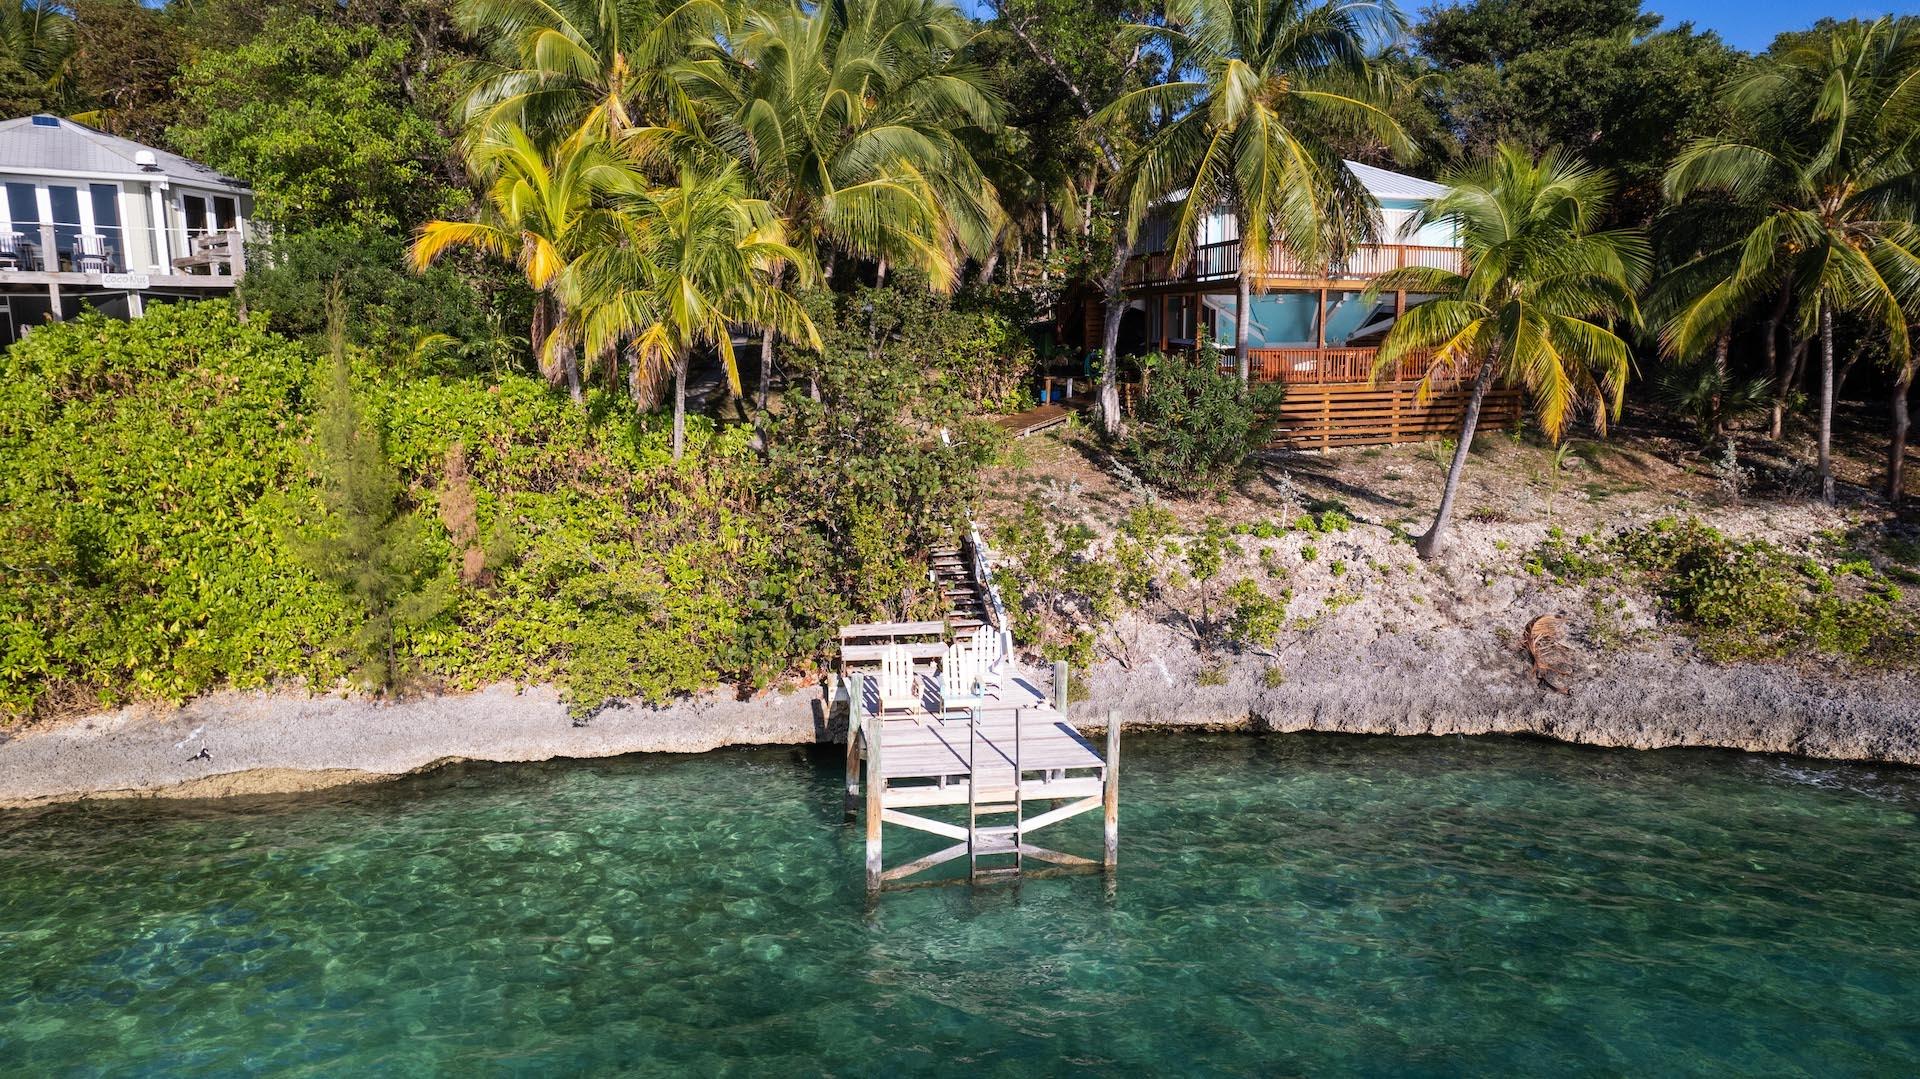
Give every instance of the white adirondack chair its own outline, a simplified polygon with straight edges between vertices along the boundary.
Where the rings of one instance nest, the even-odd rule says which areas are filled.
[[[999,679],[994,669],[997,658],[996,641],[985,627],[974,634],[959,638],[949,647],[942,663],[940,686],[943,712],[959,709],[976,709],[985,704],[988,689],[998,684]]]
[[[888,646],[882,656],[878,678],[878,687],[881,711],[918,709],[924,706],[919,675],[907,650],[896,643]]]

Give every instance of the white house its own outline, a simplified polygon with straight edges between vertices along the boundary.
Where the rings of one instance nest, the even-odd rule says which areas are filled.
[[[181,156],[101,132],[64,118],[38,115],[0,121],[0,326],[0,345],[8,344],[34,325],[73,314],[84,304],[124,317],[137,316],[151,300],[200,298],[231,291],[244,269],[244,242],[249,233],[253,197],[246,184]]]

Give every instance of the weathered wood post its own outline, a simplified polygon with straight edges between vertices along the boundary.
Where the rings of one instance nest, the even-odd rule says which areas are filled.
[[[884,720],[876,713],[866,726],[867,766],[865,794],[866,838],[866,883],[868,893],[878,893],[882,882],[882,795],[884,788],[883,739]],[[856,707],[863,707],[863,698],[855,702]]]
[[[1109,868],[1117,866],[1119,789],[1118,784],[1119,724],[1114,711],[1108,710],[1107,718],[1103,799],[1104,803],[1104,865]]]
[[[1052,702],[1055,709],[1064,715],[1067,711],[1068,697],[1069,664],[1064,660],[1056,660],[1053,666]]]
[[[848,693],[845,790],[843,810],[847,819],[851,819],[858,801],[860,786],[860,752],[859,748],[860,712],[858,705],[864,691],[864,677],[855,673],[846,680]],[[834,678],[830,674],[827,709],[830,714],[836,692]]]

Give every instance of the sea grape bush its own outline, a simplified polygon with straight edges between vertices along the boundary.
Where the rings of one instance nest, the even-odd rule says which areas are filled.
[[[1277,384],[1243,387],[1235,376],[1220,371],[1217,350],[1208,342],[1198,358],[1170,357],[1156,353],[1138,360],[1147,384],[1127,428],[1121,447],[1144,482],[1158,489],[1190,495],[1219,491],[1235,479],[1249,455],[1267,442],[1277,421],[1277,411],[1285,389]]]
[[[918,538],[948,536],[993,446],[977,428],[955,422],[944,441],[922,380],[908,378],[880,400],[864,398],[860,373],[823,373],[826,400],[768,428],[765,456],[751,448],[755,431],[691,419],[692,453],[674,464],[663,417],[637,416],[622,394],[593,390],[583,411],[534,377],[397,374],[375,353],[353,354],[352,389],[404,489],[397,493],[454,589],[444,611],[396,640],[407,667],[445,686],[556,682],[582,715],[613,698],[667,699],[727,682],[756,687],[820,657],[836,626],[868,604],[915,609],[938,598],[882,594],[926,577],[913,560]],[[14,717],[140,698],[178,700],[221,686],[252,687],[294,682],[331,690],[356,666],[342,643],[363,627],[367,613],[295,555],[325,516],[313,445],[315,412],[329,377],[310,347],[240,321],[227,302],[156,307],[130,324],[91,315],[38,329],[0,361],[0,709]]]
[[[299,499],[289,497],[307,478],[302,454],[315,362],[309,351],[239,321],[225,303],[156,307],[138,323],[118,323],[94,314],[38,328],[0,361],[0,616],[0,706],[17,715],[43,706],[144,697],[176,700],[226,682],[245,688],[281,678],[329,685],[345,672],[326,644],[350,628],[349,606],[299,565],[280,537],[303,518]]]

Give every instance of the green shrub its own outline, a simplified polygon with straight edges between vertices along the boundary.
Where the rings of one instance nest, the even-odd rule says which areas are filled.
[[[407,511],[440,575],[461,580],[444,614],[396,638],[396,662],[459,687],[502,680],[557,683],[580,714],[621,696],[658,702],[728,681],[754,687],[825,654],[841,621],[938,608],[917,554],[935,538],[949,538],[993,443],[977,426],[955,423],[947,440],[932,433],[944,419],[918,381],[890,379],[859,362],[828,373],[824,404],[807,403],[768,428],[765,459],[749,447],[755,432],[690,418],[692,443],[685,463],[670,461],[664,416],[635,416],[623,395],[591,390],[584,411],[536,378],[397,374],[377,354],[354,355],[354,395],[398,477],[393,506]],[[364,609],[301,565],[295,539],[321,526],[325,487],[311,471],[312,407],[327,382],[308,347],[238,322],[227,303],[156,307],[133,323],[88,316],[39,329],[0,362],[0,706],[13,715],[134,698],[177,700],[214,688],[300,681],[319,691],[339,685],[353,659],[334,646],[367,621]]]
[[[1268,596],[1252,579],[1242,579],[1229,588],[1225,594],[1229,609],[1226,620],[1226,637],[1239,648],[1262,651],[1272,648],[1286,624],[1286,613],[1289,595],[1284,593],[1278,598]]]
[[[0,626],[0,706],[19,714],[51,704],[110,703],[130,697],[178,699],[228,682],[244,688],[287,677],[328,685],[344,672],[326,645],[351,625],[345,601],[301,568],[279,542],[303,511],[286,493],[306,477],[298,443],[305,430],[314,360],[308,350],[237,321],[227,303],[158,306],[131,324],[92,314],[39,328],[0,359]]]
[[[1844,562],[1834,567],[1794,555],[1766,540],[1737,540],[1695,519],[1665,518],[1640,527],[1624,529],[1607,540],[1585,535],[1570,541],[1556,529],[1528,560],[1529,569],[1566,581],[1583,582],[1631,574],[1648,582],[1666,613],[1692,630],[1705,654],[1722,661],[1775,658],[1806,651],[1878,665],[1920,666],[1920,616],[1900,604],[1901,594],[1867,566]],[[1860,583],[1841,587],[1842,578]]]
[[[1129,422],[1123,448],[1143,481],[1155,487],[1190,495],[1217,492],[1233,481],[1249,454],[1268,442],[1284,388],[1276,384],[1242,387],[1233,374],[1219,372],[1217,351],[1209,344],[1197,359],[1153,354],[1138,361],[1147,376],[1147,388]]]

